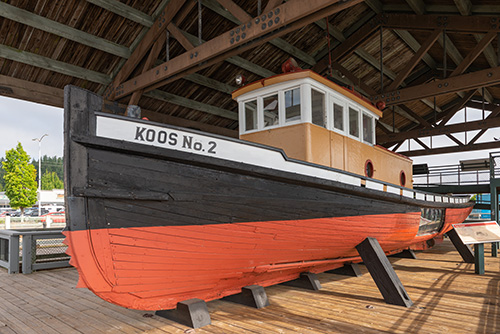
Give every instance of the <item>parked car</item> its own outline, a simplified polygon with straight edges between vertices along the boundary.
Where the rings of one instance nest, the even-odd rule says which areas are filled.
[[[11,216],[12,214],[16,212],[16,210],[14,210],[10,209],[12,210],[7,210],[1,213],[0,216],[2,218],[7,216]]]
[[[26,216],[37,217],[39,216],[39,212],[38,208],[33,209],[35,210],[31,210],[29,214],[27,213],[25,214]],[[41,214],[40,216],[44,215],[50,212],[46,209],[42,208],[41,210]]]
[[[54,212],[45,214],[41,216],[41,222],[45,224],[47,221],[47,219],[49,216],[53,224],[54,223],[64,223],[66,222],[65,215],[65,211],[61,211],[57,212]]]

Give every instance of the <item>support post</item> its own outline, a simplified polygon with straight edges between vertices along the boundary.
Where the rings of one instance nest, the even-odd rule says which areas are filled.
[[[33,243],[36,243],[32,235],[23,235],[22,246],[23,246],[22,251],[22,273],[24,274],[28,274],[32,273],[33,269],[32,267],[33,261],[33,255],[37,256],[36,255],[36,246],[35,249],[35,254],[33,254]]]
[[[404,258],[417,259],[417,257],[415,253],[412,249],[406,249],[401,252],[396,254],[390,255],[393,257],[400,258]]]
[[[405,289],[384,252],[376,238],[369,237],[355,247],[357,250],[370,273],[386,303],[396,305],[408,307],[412,306],[413,304]]]
[[[195,329],[211,324],[211,320],[206,303],[202,300],[197,298],[193,298],[188,300],[177,303],[176,309],[170,310],[160,310],[155,312],[156,315],[166,318],[187,326],[191,327]]]
[[[259,309],[270,305],[265,289],[261,286],[257,285],[247,286],[242,288],[242,292],[241,293],[225,297],[222,300],[228,301],[252,307]]]
[[[479,275],[484,275],[485,271],[484,264],[484,244],[474,244],[475,264],[475,273]]]
[[[316,274],[308,272],[304,272],[306,273],[301,273],[299,278],[294,280],[282,283],[281,284],[288,286],[296,287],[310,290],[314,290],[316,291],[321,289],[321,285],[318,278]]]
[[[497,257],[498,255],[498,249],[499,243],[497,242],[493,242],[491,245],[491,256],[493,257]]]
[[[328,273],[342,275],[356,277],[361,277],[362,275],[361,271],[358,264],[356,263],[352,263],[348,264],[344,264],[344,266],[339,268],[327,271],[324,273]]]
[[[475,262],[475,258],[473,253],[471,249],[468,245],[463,244],[463,243],[454,229],[453,229],[446,233],[450,239],[462,258],[465,263],[473,263]]]

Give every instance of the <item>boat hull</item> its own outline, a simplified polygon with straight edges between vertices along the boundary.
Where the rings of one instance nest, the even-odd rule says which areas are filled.
[[[69,86],[66,90],[65,123],[66,202],[69,223],[65,233],[72,264],[79,269],[80,277],[79,286],[86,286],[103,299],[128,308],[147,310],[172,309],[180,301],[196,297],[207,301],[240,292],[242,287],[254,284],[267,286],[297,278],[301,272],[321,272],[339,267],[346,263],[361,261],[355,247],[367,237],[376,238],[387,253],[393,253],[447,232],[453,224],[463,221],[472,208],[471,203],[430,202],[403,195],[406,190],[365,180],[364,187],[358,177],[328,168],[287,159],[279,150],[218,138],[207,137],[205,147],[184,149],[181,138],[202,142],[207,136],[170,127],[99,114],[102,101],[95,95]],[[433,210],[434,216],[443,217],[439,227],[425,234],[419,233],[422,220],[422,208]],[[282,160],[278,165],[254,160],[271,153]],[[210,154],[210,150],[216,146],[229,152],[234,159]],[[131,139],[120,140],[122,133],[114,134],[115,128],[132,130]],[[155,140],[161,145],[148,145]],[[232,144],[237,149],[229,151]]]

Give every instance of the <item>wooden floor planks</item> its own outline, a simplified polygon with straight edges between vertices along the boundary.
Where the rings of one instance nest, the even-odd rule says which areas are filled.
[[[207,303],[213,324],[193,331],[184,326],[156,316],[151,312],[124,309],[101,300],[86,289],[75,289],[78,276],[76,270],[71,268],[37,272],[30,275],[8,275],[5,269],[0,269],[0,334],[101,333],[142,333],[153,334],[176,333],[224,334],[239,333],[302,333],[307,334],[330,333],[500,333],[500,258],[490,258],[490,247],[486,246],[485,263],[486,275],[474,275],[474,265],[463,263],[449,240],[431,250],[417,253],[418,259],[389,258],[414,303],[411,309],[385,304],[365,267],[361,265],[363,276],[358,278],[327,274],[319,274],[323,289],[319,291],[308,291],[282,285],[266,288],[271,305],[266,308],[259,310],[223,301],[214,301]]]

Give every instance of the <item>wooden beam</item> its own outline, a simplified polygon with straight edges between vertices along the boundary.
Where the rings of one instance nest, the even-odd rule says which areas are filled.
[[[441,127],[445,126],[448,121],[459,111],[463,109],[468,101],[473,97],[476,91],[477,90],[471,90],[463,94],[463,95],[460,99],[457,104],[447,110],[441,115],[439,127]]]
[[[428,150],[431,148],[429,147],[419,139],[417,138],[413,138],[414,141],[418,143],[421,147],[427,150]]]
[[[310,2],[310,6],[304,7],[302,2],[298,0],[292,0],[275,9],[276,14],[273,21],[269,20],[264,30],[259,18],[247,23],[244,30],[240,27],[227,32],[173,59],[168,62],[130,80],[122,83],[117,90],[114,99],[121,98],[130,94],[139,89],[146,88],[150,90],[176,80],[185,75],[213,65],[218,62],[229,57],[251,49],[270,40],[300,28],[315,21],[320,17],[333,14],[362,2],[364,0],[348,0],[343,2],[327,0],[315,0]]]
[[[398,153],[408,157],[421,156],[434,155],[452,153],[461,152],[465,152],[479,150],[487,150],[496,149],[500,148],[500,141],[493,141],[495,142],[490,142],[478,144],[448,147],[420,150],[397,152]]]
[[[466,16],[472,15],[472,4],[470,0],[454,0],[454,2],[456,6],[461,14],[461,15]]]
[[[415,52],[417,52],[421,47],[420,43],[411,35],[411,33],[405,30],[399,30],[398,29],[394,30],[395,35],[396,34]],[[423,59],[424,62],[432,69],[436,69],[436,63],[434,59],[428,54],[424,54]]]
[[[297,48],[284,40],[280,38],[276,38],[268,42],[271,44],[282,50],[298,60],[300,60],[311,66],[313,66],[316,62],[314,58],[305,52]],[[244,21],[237,18],[229,12],[222,7],[216,0],[202,0],[202,4],[216,13],[231,21],[237,25],[241,25]],[[249,17],[248,13],[245,12]]]
[[[88,2],[98,6],[116,14],[126,18],[132,21],[140,24],[146,27],[151,27],[154,22],[150,16],[145,13],[138,10],[119,1],[113,0],[85,0]]]
[[[112,85],[110,85],[105,93],[106,98],[111,99],[115,97],[119,87],[120,83],[127,79],[132,72],[150,49],[159,36],[171,22],[186,0],[171,0],[155,21],[154,25],[150,28],[135,50],[122,67],[114,79]]]
[[[174,23],[170,23],[167,28],[174,38],[181,44],[184,49],[189,51],[195,47],[189,40],[182,32]]]
[[[35,14],[0,1],[0,16],[4,17],[13,21],[44,31],[76,42],[123,58],[128,58],[131,54],[130,50],[126,47],[71,27]]]
[[[434,44],[442,32],[443,31],[439,29],[435,29],[427,39],[421,46],[419,50],[415,53],[411,60],[407,63],[405,67],[398,75],[387,89],[390,91],[397,89],[406,78],[420,61],[427,52]]]
[[[110,83],[111,79],[108,75],[90,70],[84,68],[59,61],[28,52],[9,47],[4,45],[0,45],[0,57],[32,66],[74,77],[89,81],[106,85]]]
[[[489,128],[484,128],[486,129],[483,129],[479,132],[470,140],[468,144],[474,144],[488,129]],[[499,114],[500,116],[500,107],[496,107],[486,118],[487,119],[489,119],[497,117]]]
[[[142,72],[143,73],[150,69],[154,64],[166,41],[166,36],[162,33],[154,44],[143,67]],[[131,98],[128,105],[137,105],[143,93],[143,90],[138,90],[133,93]]]
[[[431,125],[429,122],[409,108],[405,105],[400,105],[398,106],[412,117],[416,119],[422,126],[427,127],[431,127]]]
[[[266,6],[262,12],[265,13],[273,9],[279,5],[284,1],[282,0],[269,0],[269,1]]]
[[[391,91],[387,92],[382,96],[376,96],[372,98],[372,101],[378,101],[381,97],[387,105],[398,104],[433,96],[437,96],[447,94],[484,87],[492,86],[500,83],[500,66],[461,75],[420,85],[400,89],[396,91]]]
[[[268,77],[277,74],[263,67],[253,63],[241,57],[237,56],[233,56],[225,59],[225,61],[246,70],[250,72],[263,77]],[[199,41],[197,37],[185,31],[180,30],[192,45],[199,46]],[[206,42],[203,39],[202,42]]]
[[[462,16],[425,15],[420,15],[396,13],[385,14],[383,26],[387,28],[410,30],[433,30],[445,28],[448,31],[452,31],[458,33],[485,33],[491,31],[500,32],[500,25],[493,23],[498,18],[491,16],[470,16],[466,17]]]
[[[234,120],[238,120],[238,116],[237,112],[232,111],[213,106],[192,100],[179,96],[166,92],[158,90],[148,92],[144,95],[158,100],[159,100],[174,104],[218,116]]]
[[[64,94],[63,90],[29,81],[23,80],[8,76],[0,75],[0,95],[47,105],[62,108],[64,104]]]
[[[382,22],[383,16],[380,14],[373,18],[357,31],[350,36],[343,42],[332,51],[331,57],[332,61],[338,61],[347,56],[353,53],[358,47],[361,44],[379,28]],[[322,73],[328,66],[329,62],[328,54],[321,59],[317,63],[312,69],[314,71],[318,73]]]
[[[252,18],[249,14],[231,0],[216,0],[241,22],[247,22],[251,20]]]
[[[426,13],[425,4],[422,0],[406,0],[406,1],[413,11],[420,15],[424,15]]]
[[[219,81],[203,76],[197,73],[193,73],[185,76],[184,79],[188,80],[195,83],[209,88],[214,89],[219,91],[230,95],[234,91],[238,88]]]
[[[481,130],[487,128],[491,128],[500,127],[500,118],[494,118],[470,122],[453,124],[440,127],[417,129],[409,131],[401,132],[397,134],[392,134],[382,135],[377,138],[379,143],[384,144],[388,143],[389,144],[399,142],[403,140],[432,136],[444,135],[454,133],[458,133],[468,131]]]
[[[474,61],[485,49],[497,35],[497,32],[490,31],[485,35],[472,51],[469,52],[469,53],[453,72],[451,73],[450,77],[452,77],[464,73],[467,69]]]

